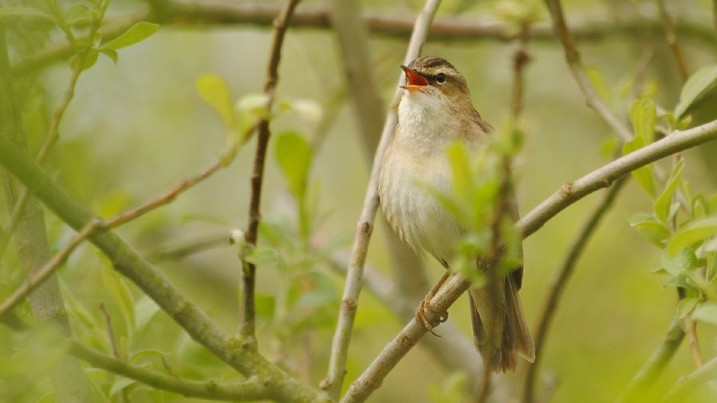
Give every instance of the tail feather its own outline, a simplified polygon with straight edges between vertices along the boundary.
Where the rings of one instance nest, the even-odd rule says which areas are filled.
[[[475,344],[482,356],[486,370],[499,372],[515,371],[517,364],[517,355],[532,363],[535,359],[535,349],[522,308],[518,293],[518,289],[514,277],[509,275],[499,279],[495,277],[489,280],[483,288],[470,290],[471,316]]]

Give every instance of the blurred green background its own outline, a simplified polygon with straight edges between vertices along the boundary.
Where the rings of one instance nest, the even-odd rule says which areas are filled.
[[[225,132],[221,121],[196,93],[196,78],[209,72],[224,77],[236,99],[262,91],[272,34],[269,26],[232,24],[199,26],[163,25],[158,33],[142,43],[122,50],[117,65],[105,57],[81,76],[47,167],[68,190],[105,218],[151,199],[215,161],[225,146]],[[629,216],[652,209],[649,198],[631,181],[595,234],[563,296],[544,351],[539,388],[549,390],[550,402],[602,402],[614,400],[662,339],[675,311],[675,289],[663,287],[665,278],[650,272],[659,266],[660,252],[629,226]],[[349,250],[365,192],[370,167],[362,152],[356,118],[346,95],[346,82],[334,31],[321,28],[290,29],[284,46],[277,97],[281,100],[308,99],[320,104],[326,114],[336,114],[315,154],[310,180],[320,221],[310,240],[319,249],[332,252]],[[553,39],[529,42],[522,126],[526,134],[524,148],[516,163],[520,211],[525,214],[560,187],[607,162],[606,146],[614,135],[587,105],[572,77],[558,43]],[[118,229],[122,236],[147,255],[206,238],[220,237],[247,224],[249,181],[255,142],[245,145],[233,164],[167,206]],[[662,32],[640,34],[606,32],[603,38],[578,40],[583,63],[603,80],[610,107],[625,120],[636,78],[653,93],[658,104],[669,110],[677,103],[681,81]],[[342,288],[341,276],[324,274],[323,302],[305,309],[306,318],[280,316],[271,301],[259,321],[260,349],[316,386],[325,375],[329,345]],[[452,62],[468,79],[474,103],[485,119],[497,126],[510,115],[513,57],[517,43],[490,39],[434,41],[430,37],[422,53],[440,56]],[[236,248],[224,243],[178,260],[159,261],[159,267],[199,305],[231,332],[235,329],[238,312],[239,263]],[[526,271],[521,295],[528,320],[534,325],[547,289],[574,238],[601,196],[597,193],[573,205],[524,242]],[[60,274],[68,299],[75,301],[69,310],[76,329],[79,338],[106,349],[105,330],[91,327],[102,322],[98,303],[104,302],[117,318],[121,308],[110,296],[117,280],[93,247],[85,246],[75,253]],[[448,398],[452,372],[442,368],[419,345],[398,366],[369,401],[454,401],[431,398],[426,385]],[[166,315],[149,310],[153,320],[143,332],[125,336],[130,350],[155,349],[171,356],[168,360],[189,377],[195,367],[221,378],[231,376],[184,336]],[[379,301],[363,293],[349,359],[348,382],[358,375],[403,325]],[[39,87],[28,84],[23,99],[31,144],[36,146],[43,131],[43,110],[51,110],[61,98],[69,76],[67,62],[57,62],[38,75]],[[648,17],[658,22],[652,1],[571,1],[564,4],[569,25],[595,21],[630,23],[631,19]],[[394,91],[408,37],[370,36],[371,59],[387,105]],[[265,178],[263,218],[288,234],[295,219],[294,204],[275,162],[272,148]],[[459,12],[462,21],[504,20],[508,7],[537,8],[542,24],[550,23],[542,3],[511,1],[453,2],[445,1],[437,19]],[[280,252],[287,267],[270,264],[258,268],[258,293],[269,302],[293,286],[286,279],[292,263],[311,267],[313,261],[299,250]],[[687,179],[696,191],[713,192],[717,178],[709,164],[714,162],[713,151],[695,150],[685,153]],[[710,32],[710,1],[667,2],[674,19]],[[680,38],[690,72],[715,61],[715,42],[690,33]],[[412,17],[423,4],[416,0],[396,2],[372,0],[361,2],[367,14]],[[676,379],[695,368],[685,341],[655,388],[667,391]],[[293,130],[311,140],[317,137],[318,125],[288,113],[271,122],[274,135]],[[367,263],[390,276],[392,272],[383,231],[376,230]],[[698,332],[705,358],[717,354],[717,331],[701,325]],[[72,232],[47,213],[53,248],[60,249]],[[449,320],[470,335],[467,301],[453,306]],[[109,15],[120,15],[144,6],[144,2],[114,1]],[[190,401],[177,395],[160,395],[146,390],[132,395],[138,400]],[[20,402],[42,397],[42,385],[15,393]],[[16,284],[21,277],[9,274],[15,256],[7,256],[3,269],[7,283]],[[708,401],[713,390],[706,387],[689,401]],[[326,8],[327,2],[306,0],[298,8]],[[443,274],[438,263],[428,261],[431,280]],[[2,387],[10,391],[21,385],[7,380]],[[126,282],[137,304],[140,293]],[[508,382],[520,385],[519,376],[508,376]],[[84,323],[80,311],[95,319]]]

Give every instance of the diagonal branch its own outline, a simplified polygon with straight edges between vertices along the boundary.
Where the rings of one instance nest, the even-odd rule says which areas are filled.
[[[717,139],[717,120],[683,131],[675,131],[663,139],[613,161],[574,181],[565,183],[562,188],[549,197],[522,218],[517,224],[518,228],[523,232],[523,236],[527,237],[535,232],[549,220],[570,205],[596,190],[610,186],[621,177],[640,167],[680,151]]]
[[[288,375],[285,371],[272,364],[242,340],[229,337],[226,332],[186,298],[160,271],[145,260],[131,247],[112,231],[93,234],[90,239],[110,260],[118,271],[133,282],[166,312],[196,341],[222,360],[246,376],[259,375],[268,385],[272,399],[299,402],[323,402],[328,400],[323,395]],[[0,164],[19,179],[40,200],[62,220],[78,231],[95,217],[91,212],[72,198],[38,165],[24,152],[7,139],[0,135]]]
[[[361,214],[359,220],[349,263],[348,273],[345,284],[337,326],[333,338],[327,378],[321,384],[322,389],[328,391],[333,398],[338,398],[344,379],[349,345],[358,303],[363,273],[363,269],[375,218],[379,204],[377,189],[377,183],[384,152],[392,135],[397,123],[397,117],[395,109],[402,91],[397,87],[385,122],[370,177]],[[429,27],[441,0],[428,0],[416,20],[403,64],[407,64],[420,54],[420,49],[427,38]],[[400,74],[399,85],[404,78]]]
[[[685,131],[676,131],[661,140],[611,162],[573,182],[564,184],[563,188],[548,198],[522,218],[516,225],[525,238],[533,234],[558,213],[577,201],[599,189],[610,186],[617,180],[638,168],[670,155],[712,140],[717,139],[717,120]],[[352,385],[342,400],[343,403],[364,401],[374,390],[378,388],[387,374],[427,332],[423,325],[414,318],[382,351]],[[470,285],[464,278],[456,274],[429,303],[434,311],[427,313],[445,312]],[[428,322],[439,319],[438,314],[433,317],[427,317]]]
[[[550,11],[555,32],[563,47],[566,60],[574,77],[588,104],[623,141],[629,141],[632,137],[632,132],[616,117],[599,97],[586,75],[580,59],[580,55],[573,41],[569,30],[565,21],[560,0],[545,0]]]

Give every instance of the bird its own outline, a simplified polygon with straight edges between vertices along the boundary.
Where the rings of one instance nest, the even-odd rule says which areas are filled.
[[[406,80],[397,109],[398,123],[383,156],[378,183],[378,196],[387,221],[400,238],[417,252],[430,254],[442,264],[446,270],[443,281],[449,277],[449,263],[456,253],[457,246],[467,230],[425,187],[450,191],[452,170],[446,151],[449,146],[461,141],[470,151],[478,150],[491,141],[492,126],[484,120],[473,105],[466,79],[452,64],[440,57],[423,56],[402,67]],[[488,282],[482,287],[470,287],[469,294],[472,328],[475,344],[483,360],[487,372],[515,372],[519,356],[531,363],[535,361],[535,347],[526,322],[518,292],[522,283],[523,268],[521,264],[508,274],[500,275],[496,268],[486,267],[477,255],[475,269],[484,271]],[[418,318],[431,330],[422,311],[430,298],[430,292],[417,311]],[[517,207],[514,215],[517,220]]]

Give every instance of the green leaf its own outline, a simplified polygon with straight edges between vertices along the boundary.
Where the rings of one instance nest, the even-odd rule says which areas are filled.
[[[257,247],[252,249],[244,256],[244,260],[255,265],[272,265],[279,261],[278,252],[274,248],[266,247]]]
[[[699,302],[699,298],[689,297],[681,300],[680,301],[677,306],[677,312],[680,319],[684,319],[686,317],[693,311]]]
[[[703,304],[702,304],[695,309],[692,315],[692,318],[705,322],[712,324],[717,325],[717,303],[708,302]]]
[[[680,100],[675,108],[674,114],[679,118],[682,118],[687,109],[717,81],[717,65],[712,65],[703,68],[691,75],[683,87],[680,96]]]
[[[114,64],[117,64],[118,60],[118,52],[112,49],[99,49],[99,52],[105,55],[112,60]]]
[[[473,183],[469,161],[470,161],[468,151],[465,144],[461,142],[455,142],[449,146],[446,152],[451,165],[453,190],[454,195],[463,201],[469,201],[473,189]]]
[[[86,70],[92,67],[97,61],[99,52],[98,49],[92,48],[88,48],[83,59],[80,55],[84,53],[78,53],[73,56],[70,60],[70,64],[74,70],[81,62],[80,70]]]
[[[308,173],[313,156],[313,150],[307,140],[296,132],[288,132],[279,136],[276,141],[275,148],[275,157],[284,177],[288,183],[290,191],[296,200],[303,200],[306,193],[306,189],[308,178]]]
[[[695,221],[676,232],[666,247],[667,253],[673,256],[683,249],[685,249],[698,242],[706,240],[707,238],[717,234],[717,216],[710,217]]]
[[[113,40],[103,45],[102,48],[116,50],[136,44],[156,33],[159,28],[158,24],[151,23],[142,21],[135,24],[122,34]]]
[[[670,235],[668,228],[661,222],[656,219],[654,215],[650,214],[637,214],[630,218],[630,225],[638,231],[643,236],[648,240],[660,248],[663,248],[667,241]]]
[[[699,261],[696,256],[693,249],[689,248],[685,248],[681,252],[675,256],[671,256],[664,254],[662,255],[660,265],[664,269],[670,274],[674,276],[678,276],[690,271],[699,265]]]
[[[196,82],[197,91],[202,99],[220,116],[226,127],[233,127],[234,123],[234,115],[231,94],[226,82],[220,76],[213,74],[206,74],[199,77]]]
[[[664,190],[655,200],[653,207],[656,217],[661,221],[665,223],[669,220],[672,197],[680,181],[682,172],[684,167],[684,160],[681,159],[675,166],[667,182]]]
[[[604,101],[609,106],[612,102],[611,95],[611,91],[609,86],[605,80],[601,72],[597,68],[589,67],[585,69],[586,76],[597,92],[600,99]]]
[[[273,318],[276,310],[276,299],[273,295],[259,294],[255,294],[255,306],[257,315],[262,318],[269,319]]]
[[[129,287],[126,285],[122,277],[110,267],[107,267],[102,270],[102,279],[104,285],[119,307],[124,322],[128,327],[132,327],[136,323],[134,313],[135,315],[135,309],[134,304]],[[113,323],[117,324],[117,320],[113,320]]]
[[[67,25],[72,25],[91,22],[94,19],[89,9],[86,5],[81,4],[77,4],[69,8],[65,13],[64,19]]]
[[[148,325],[151,320],[160,309],[158,305],[150,298],[144,295],[139,301],[134,304],[135,320],[135,326],[136,332],[141,332]]]
[[[632,102],[629,109],[629,113],[634,129],[635,137],[623,145],[623,153],[628,154],[637,150],[653,142],[654,138],[656,119],[656,109],[652,100],[648,98],[643,97]],[[654,197],[656,192],[652,168],[652,163],[634,170],[632,175],[649,195]]]

